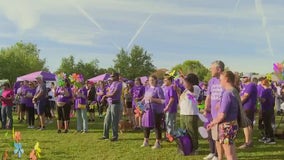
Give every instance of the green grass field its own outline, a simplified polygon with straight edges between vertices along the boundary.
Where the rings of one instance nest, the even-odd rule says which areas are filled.
[[[75,133],[75,119],[73,118],[71,122],[71,129],[69,133],[65,134],[64,133],[58,134],[56,129],[55,122],[47,126],[46,130],[40,131],[33,129],[27,129],[26,124],[19,124],[16,119],[14,125],[15,131],[20,131],[22,135],[22,139],[21,142],[25,151],[21,159],[28,159],[31,151],[36,142],[39,142],[42,150],[42,160],[81,160],[104,159],[181,159],[194,159],[198,160],[201,159],[208,154],[209,150],[207,141],[200,138],[199,155],[189,156],[185,157],[177,153],[176,142],[171,143],[165,142],[162,143],[162,149],[158,150],[153,150],[150,148],[139,148],[143,140],[143,132],[128,132],[120,134],[119,141],[115,142],[111,142],[107,140],[98,140],[102,135],[102,129],[103,119],[99,119],[97,118],[95,122],[89,124],[89,132],[85,134]],[[257,129],[254,133],[254,147],[247,150],[237,150],[238,159],[256,159],[254,160],[263,159],[265,160],[270,159],[277,160],[284,159],[284,141],[276,139],[277,143],[276,145],[266,145],[257,141],[259,137]],[[18,159],[16,155],[12,155],[14,149],[11,145],[12,141],[12,135],[10,130],[8,136],[4,136],[7,130],[0,130],[1,139],[0,144],[0,154],[4,153],[5,148],[9,150],[9,159]],[[236,141],[238,147],[243,141],[243,134],[241,131]],[[153,146],[155,136],[152,132],[150,142]],[[279,116],[277,118],[279,121]]]

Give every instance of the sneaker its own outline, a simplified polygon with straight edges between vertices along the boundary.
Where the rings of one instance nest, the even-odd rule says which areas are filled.
[[[212,153],[211,153],[209,154],[205,157],[204,156],[203,160],[210,160],[216,155]]]
[[[109,141],[115,142],[116,141],[118,141],[118,138],[114,137]]]
[[[268,144],[276,144],[275,140],[270,138],[267,138],[265,142],[263,143]]]
[[[218,160],[218,158],[219,157],[215,156],[210,160]]]
[[[31,126],[26,127],[29,129],[31,129]]]
[[[68,133],[68,129],[66,129],[65,128],[64,133]]]
[[[160,149],[161,147],[160,143],[156,142],[154,146],[153,145],[152,149]]]
[[[30,126],[31,130],[32,129],[36,128],[34,126]]]
[[[262,142],[264,143],[267,139],[266,138],[266,137],[263,137],[257,141]]]
[[[88,132],[86,130],[82,130],[81,133],[82,134],[84,134]]]
[[[61,133],[61,132],[60,128],[57,132],[57,133]]]
[[[143,142],[143,144],[139,147],[148,147],[149,146],[148,142]]]
[[[106,140],[110,138],[102,137],[98,139],[102,140]]]
[[[245,143],[237,148],[241,149],[245,149],[250,148],[253,146],[252,142],[250,144],[246,143]]]

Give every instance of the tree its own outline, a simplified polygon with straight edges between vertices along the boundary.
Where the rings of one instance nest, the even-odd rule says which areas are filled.
[[[29,43],[25,43],[21,41],[11,46],[6,48],[2,48],[0,51],[0,78],[3,79],[9,79],[10,82],[15,82],[16,78],[19,76],[27,74],[33,72],[41,70],[47,70],[49,69],[45,66],[46,60],[44,59],[40,59],[39,56],[40,51],[35,44]]]
[[[176,71],[180,70],[186,75],[190,73],[194,73],[197,74],[198,77],[200,81],[209,80],[208,78],[211,77],[209,70],[202,64],[198,61],[194,60],[187,60],[185,61],[181,64],[179,64],[172,68],[172,70],[176,70]]]
[[[76,63],[75,70],[78,74],[79,73],[83,74],[85,79],[88,79],[94,77],[96,75],[98,75],[98,67],[99,69],[98,64],[100,62],[96,59],[97,60],[92,60],[89,62],[84,63],[81,59],[77,64]]]
[[[85,79],[88,79],[93,77],[99,73],[99,69],[98,65],[99,61],[96,59],[86,63],[81,60],[80,59],[77,64],[75,61],[75,58],[71,55],[71,56],[62,58],[60,66],[56,72],[57,73],[63,72],[69,75],[73,73],[79,73],[83,75]]]
[[[163,79],[165,74],[168,70],[169,69],[161,68],[163,69],[158,69],[154,72],[152,74],[157,76],[158,79]]]
[[[75,59],[72,55],[68,57],[64,57],[61,59],[61,63],[59,68],[56,72],[58,73],[63,72],[67,74],[68,75],[69,75],[75,72],[75,65],[76,67],[75,60]]]
[[[152,62],[152,55],[147,53],[143,48],[135,45],[131,50],[131,51],[132,52],[128,53],[123,49],[121,50],[119,54],[118,53],[115,60],[114,58],[114,69],[122,74],[122,76],[129,79],[133,79],[137,77],[148,75],[155,71],[155,67]]]

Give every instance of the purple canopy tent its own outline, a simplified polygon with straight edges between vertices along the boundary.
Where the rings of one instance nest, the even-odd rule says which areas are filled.
[[[109,77],[110,79],[110,74],[106,73],[105,74],[99,75],[90,79],[88,79],[88,81],[95,82],[102,81],[106,81]]]
[[[31,81],[36,81],[36,77],[40,75],[42,76],[44,81],[54,81],[56,80],[55,76],[56,78],[56,75],[52,73],[43,71],[39,71],[35,72],[28,74],[18,77],[17,78],[16,82],[17,81],[26,81],[24,80]]]

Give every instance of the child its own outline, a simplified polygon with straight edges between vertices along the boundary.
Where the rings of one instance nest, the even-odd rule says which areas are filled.
[[[75,107],[77,115],[77,132],[86,133],[88,130],[88,126],[87,113],[86,109],[87,101],[87,90],[85,86],[83,84],[83,87],[79,88],[75,93]]]
[[[169,76],[168,76],[164,78],[164,84],[163,88],[165,99],[165,107],[164,112],[165,112],[166,130],[166,136],[171,143],[173,141],[173,137],[170,135],[173,135],[173,131],[175,130],[176,121],[176,117],[178,101],[178,95],[172,84],[173,80],[173,78]]]

